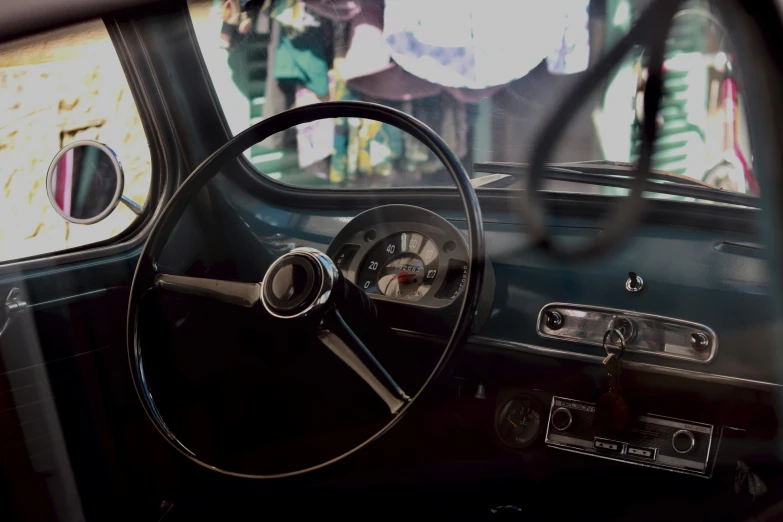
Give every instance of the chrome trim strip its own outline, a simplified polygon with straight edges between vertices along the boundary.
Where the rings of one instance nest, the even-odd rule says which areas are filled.
[[[706,464],[690,460],[667,456],[665,455],[658,455],[657,461],[663,464],[672,466],[683,467],[700,471],[704,472],[706,468]]]
[[[593,449],[593,442],[575,438],[559,435],[553,434],[548,437],[548,441],[560,442],[558,443],[567,444],[573,446],[578,446],[583,447],[589,449]]]
[[[638,418],[643,422],[676,428],[682,430],[687,430],[704,434],[712,435],[713,431],[713,426],[690,422],[672,418],[673,417],[661,418],[655,416],[647,415],[643,415]]]
[[[709,383],[743,387],[747,388],[771,391],[779,391],[783,388],[783,384],[774,383],[738,377],[707,373],[647,363],[632,361],[623,359],[623,367],[631,370],[696,380]],[[544,356],[548,356],[598,365],[602,365],[603,357],[595,355],[566,351],[535,345],[480,336],[470,336],[467,341],[470,344],[491,346],[496,348]]]
[[[715,431],[714,426],[711,428],[711,432],[709,438],[707,450],[707,457],[704,463],[704,472],[707,473],[708,472],[707,467],[709,465],[709,461],[711,457],[714,459],[713,468],[709,471],[710,476],[714,470],[714,463],[717,462],[720,439],[718,442],[714,455],[711,455],[713,445],[713,441],[715,437]],[[719,435],[722,439],[723,431],[721,428]]]
[[[540,337],[586,345],[603,346],[603,342],[593,341],[588,339],[558,334],[547,333],[542,330],[542,322],[544,313],[551,308],[557,308],[564,318],[568,317],[563,311],[587,311],[610,315],[618,315],[635,318],[651,320],[672,325],[684,326],[705,332],[710,336],[712,343],[710,354],[706,359],[700,359],[688,356],[634,348],[632,343],[626,344],[626,351],[667,358],[683,360],[699,364],[708,364],[713,361],[718,349],[718,339],[715,331],[704,325],[690,321],[658,315],[591,305],[584,305],[572,303],[552,302],[542,307],[537,317],[536,332]]]

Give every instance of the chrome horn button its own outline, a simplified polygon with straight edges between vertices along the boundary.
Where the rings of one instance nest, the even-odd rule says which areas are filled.
[[[309,248],[297,248],[282,256],[271,265],[266,274],[262,283],[261,300],[267,312],[276,317],[288,319],[307,315],[322,307],[328,301],[336,281],[339,276],[339,272],[331,260],[320,251]]]

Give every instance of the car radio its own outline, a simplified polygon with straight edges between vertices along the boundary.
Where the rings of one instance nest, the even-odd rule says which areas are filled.
[[[618,434],[603,433],[594,426],[595,404],[566,398],[554,397],[551,403],[545,441],[551,447],[634,464],[649,466],[707,477],[712,473],[708,466],[714,431],[713,425],[650,414],[632,416],[626,428]]]

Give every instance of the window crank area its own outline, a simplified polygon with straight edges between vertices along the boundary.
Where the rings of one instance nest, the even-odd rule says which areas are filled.
[[[718,346],[717,336],[711,328],[700,324],[673,318],[622,310],[574,304],[552,303],[542,307],[537,320],[537,334],[542,337],[595,346],[603,346],[605,334],[610,327],[624,337],[626,351],[686,360],[693,362],[707,364],[714,359]]]
[[[4,305],[3,315],[0,319],[0,338],[4,334],[7,329],[15,319],[17,317],[28,310],[29,306],[27,302],[23,300],[21,291],[17,288],[12,288],[6,298]]]

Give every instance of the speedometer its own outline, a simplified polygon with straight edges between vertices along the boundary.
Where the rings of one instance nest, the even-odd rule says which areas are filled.
[[[430,291],[438,273],[438,246],[428,237],[416,232],[401,232],[382,239],[367,254],[357,272],[357,284],[367,292],[381,294],[390,297],[415,301],[420,299]]]
[[[427,210],[408,205],[387,205],[366,211],[358,215],[335,236],[327,251],[346,280],[354,284],[367,293],[383,312],[395,316],[399,327],[438,330],[441,324],[446,325],[457,311],[457,305],[468,284],[470,251],[465,241],[465,231],[457,228],[450,222]],[[494,274],[487,259],[484,259],[485,295],[480,321],[484,321],[492,309],[489,289],[494,289]],[[426,320],[430,315],[417,313],[426,309],[428,313],[437,314],[437,320]]]

